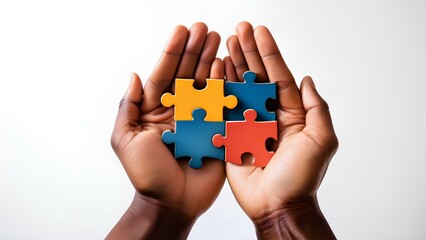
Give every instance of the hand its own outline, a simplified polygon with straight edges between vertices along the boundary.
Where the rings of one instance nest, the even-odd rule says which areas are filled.
[[[251,163],[251,159],[244,159],[242,167],[227,163],[226,168],[227,177],[233,192],[239,204],[255,224],[259,238],[272,239],[281,237],[290,238],[308,238],[315,239],[335,238],[317,204],[316,193],[325,174],[328,165],[338,146],[338,141],[334,131],[327,104],[319,95],[310,76],[304,78],[299,89],[296,84],[292,75],[287,67],[271,34],[267,28],[262,26],[255,29],[247,22],[242,22],[236,28],[237,36],[232,36],[228,39],[227,44],[230,57],[224,58],[226,76],[228,81],[243,81],[242,76],[244,72],[249,70],[257,73],[257,80],[264,82],[273,82],[277,83],[278,99],[277,119],[278,129],[278,138],[276,151],[272,159],[264,169],[254,167]]]
[[[132,79],[126,94],[120,103],[120,107],[111,140],[113,148],[136,190],[135,198],[128,211],[108,236],[109,239],[137,239],[149,237],[156,239],[169,236],[185,238],[196,218],[209,208],[216,198],[222,188],[225,178],[224,163],[218,160],[206,161],[201,169],[192,169],[188,164],[187,160],[177,161],[162,141],[161,134],[168,129],[174,130],[175,125],[173,108],[166,108],[161,105],[160,100],[162,93],[172,91],[172,84],[175,78],[186,78],[195,79],[197,85],[205,85],[205,78],[224,78],[224,66],[222,60],[215,58],[220,42],[220,36],[215,32],[208,33],[207,25],[200,23],[195,23],[188,31],[184,26],[179,26],[174,29],[159,61],[146,83],[144,90],[137,74],[132,74]]]

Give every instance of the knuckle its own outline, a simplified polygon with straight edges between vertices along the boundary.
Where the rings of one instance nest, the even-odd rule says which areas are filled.
[[[130,106],[128,105],[134,105],[138,107],[140,107],[142,105],[142,101],[138,100],[140,101],[132,101],[125,98],[124,98],[120,100],[119,105],[119,109],[121,110],[126,109]]]
[[[118,148],[119,144],[120,141],[116,135],[116,134],[113,133],[110,139],[110,142],[112,149],[116,152]]]
[[[339,147],[339,140],[335,133],[333,129],[332,129],[323,135],[324,145],[324,149],[326,149],[330,154],[332,156],[336,153]]]
[[[120,109],[124,108],[127,104],[128,103],[126,99],[124,98],[122,98],[119,103],[119,107]]]
[[[321,108],[326,111],[329,111],[330,107],[329,109],[329,104],[324,100],[322,98],[321,104]]]
[[[339,141],[336,135],[336,134],[333,133],[329,140],[329,144],[331,149],[333,152],[337,151],[337,150],[339,147]]]
[[[308,112],[310,111],[325,114],[323,113],[328,114],[330,112],[328,103],[323,100],[320,101],[314,105],[309,107]]]

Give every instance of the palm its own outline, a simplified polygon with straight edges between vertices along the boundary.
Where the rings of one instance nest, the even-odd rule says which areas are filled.
[[[278,131],[279,133],[276,151],[268,165],[263,169],[254,167],[251,163],[251,158],[246,156],[242,166],[237,166],[230,164],[226,165],[227,176],[232,190],[238,202],[251,219],[260,218],[293,203],[303,201],[314,196],[325,173],[329,161],[337,146],[337,141],[332,129],[330,117],[325,102],[314,95],[315,90],[311,87],[308,79],[304,79],[300,91],[296,86],[294,80],[283,59],[274,40],[267,29],[263,27],[254,30],[249,23],[242,23],[237,26],[237,36],[233,36],[228,39],[228,49],[230,53],[230,58],[225,58],[226,75],[229,81],[241,81],[242,72],[249,70],[256,72],[260,81],[269,81],[277,83],[279,108],[277,110]]]
[[[223,78],[223,63],[215,58],[220,39],[216,33],[207,33],[207,27],[203,24],[195,24],[189,31],[182,27],[177,27],[173,33],[157,66],[154,70],[143,89],[139,77],[135,75],[130,87],[120,109],[112,139],[113,146],[135,188],[141,194],[159,200],[161,205],[167,207],[175,209],[192,218],[196,217],[205,211],[213,202],[223,185],[225,177],[223,162],[205,160],[203,168],[195,170],[190,168],[187,160],[177,161],[161,139],[162,132],[169,129],[174,130],[173,109],[161,106],[160,98],[163,93],[172,90],[172,84],[174,77],[183,78],[195,78],[200,85],[207,77],[218,78]]]

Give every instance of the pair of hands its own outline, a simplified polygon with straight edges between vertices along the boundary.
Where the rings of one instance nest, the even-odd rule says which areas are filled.
[[[124,167],[136,191],[135,198],[128,210],[106,238],[137,239],[150,237],[165,238],[185,238],[197,218],[211,206],[221,190],[226,177],[238,203],[255,225],[258,237],[271,239],[275,237],[307,237],[312,236],[328,238],[334,237],[317,204],[316,194],[330,161],[338,146],[327,104],[319,95],[311,78],[305,77],[298,88],[292,75],[285,63],[276,43],[268,29],[262,26],[255,29],[248,22],[242,22],[236,26],[236,34],[228,38],[227,43],[229,55],[222,60],[216,57],[221,37],[215,32],[209,32],[205,23],[196,23],[189,30],[182,26],[177,26],[172,33],[157,65],[143,87],[140,78],[132,73],[130,86],[121,102],[111,141],[114,150]],[[259,81],[276,83],[278,91],[277,106],[278,139],[274,156],[264,169],[254,167],[249,159],[244,159],[242,167],[216,160],[205,160],[202,169],[192,169],[186,161],[177,161],[161,139],[162,132],[169,129],[174,129],[173,108],[166,108],[161,105],[160,98],[163,93],[170,91],[175,78],[184,78],[195,79],[196,85],[203,86],[206,78],[224,78],[228,81],[243,81],[242,74],[249,70],[255,72]],[[168,226],[161,227],[165,222]]]

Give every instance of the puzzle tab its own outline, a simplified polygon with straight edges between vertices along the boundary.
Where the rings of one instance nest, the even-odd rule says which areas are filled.
[[[257,115],[255,110],[250,109],[244,112],[245,121],[230,121],[226,122],[225,130],[226,136],[219,134],[214,135],[212,140],[214,146],[218,147],[225,146],[225,161],[235,164],[240,165],[242,164],[241,156],[245,153],[251,153],[254,157],[253,164],[257,167],[265,167],[268,163],[274,154],[274,153],[267,150],[265,145],[268,138],[272,138],[277,140],[277,122],[273,121],[259,122],[255,121]]]
[[[162,140],[168,144],[175,143],[175,148],[174,155],[176,158],[183,157],[191,157],[189,164],[192,168],[201,168],[203,164],[201,159],[204,157],[209,157],[221,160],[224,160],[224,148],[217,148],[213,146],[212,139],[213,136],[218,133],[224,134],[225,130],[225,122],[207,122],[203,120],[206,115],[205,110],[198,108],[193,111],[193,115],[194,119],[189,121],[176,121],[176,131],[174,133],[169,130],[165,131],[162,135]]]
[[[244,73],[243,77],[245,81],[243,82],[225,82],[225,95],[232,95],[236,96],[238,100],[238,104],[235,108],[231,109],[225,109],[225,119],[229,121],[244,120],[243,112],[251,108],[257,112],[257,121],[271,121],[276,120],[275,112],[271,112],[267,110],[266,105],[266,101],[269,99],[276,99],[276,83],[255,83],[256,75],[254,72],[248,71]]]
[[[161,98],[161,102],[164,106],[169,107],[173,105],[175,106],[175,114],[174,119],[177,121],[185,120],[187,121],[192,120],[192,111],[197,108],[203,108],[207,113],[205,121],[214,122],[219,122],[223,121],[223,111],[224,107],[229,108],[234,108],[237,104],[238,101],[236,97],[232,95],[228,96],[224,96],[224,80],[218,79],[206,79],[207,85],[204,89],[198,90],[193,87],[194,81],[193,79],[176,79],[175,84],[175,94],[165,93]]]

